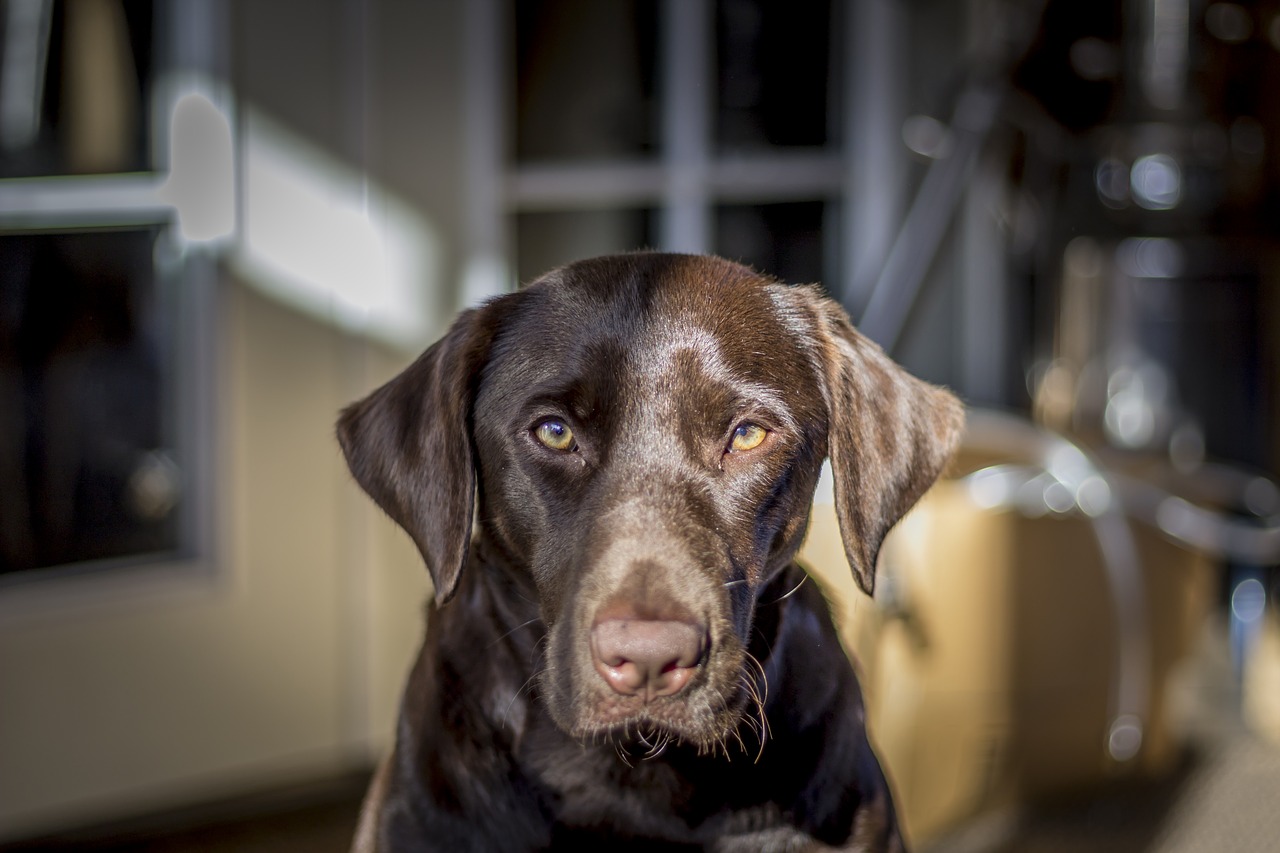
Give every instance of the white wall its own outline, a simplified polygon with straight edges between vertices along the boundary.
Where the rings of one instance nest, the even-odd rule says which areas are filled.
[[[363,765],[387,744],[405,672],[421,638],[429,578],[410,542],[353,486],[331,432],[337,411],[394,373],[413,353],[390,351],[270,300],[252,281],[224,276],[216,321],[215,480],[207,496],[215,503],[213,547],[195,562],[10,587],[0,593],[0,841],[341,773]],[[462,1],[234,0],[227,8],[234,100],[391,194],[431,230],[433,258],[425,305],[432,334],[448,323],[457,299],[462,201]]]
[[[216,470],[218,530],[216,552],[197,565],[158,567],[85,590],[83,577],[6,592],[0,616],[0,840],[333,774],[362,765],[387,743],[401,682],[421,631],[428,579],[411,545],[351,484],[331,433],[336,410],[396,367],[393,358],[232,284],[223,288],[219,343]]]

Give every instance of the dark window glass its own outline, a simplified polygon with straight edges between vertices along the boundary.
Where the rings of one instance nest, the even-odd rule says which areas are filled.
[[[181,532],[180,463],[175,436],[173,331],[176,319],[155,272],[153,258],[160,228],[0,236],[0,574],[85,561],[171,552],[178,547]]]
[[[839,233],[834,224],[835,206],[821,201],[808,201],[755,205],[725,205],[717,208],[715,220],[715,252],[792,283],[829,283],[838,281],[834,261],[829,260],[823,232]]]
[[[0,4],[0,177],[92,174],[141,171],[150,169],[148,105],[152,75],[152,3],[141,0],[95,0],[91,2],[64,2],[60,0],[9,0]]]
[[[839,57],[833,57],[834,32],[840,24],[829,0],[792,0],[786,4],[759,0],[718,0],[715,7],[716,65],[718,98],[715,134],[719,149],[730,151],[778,146],[821,146],[838,142],[839,111],[832,106],[839,87],[833,87],[833,69],[839,69]]]
[[[657,149],[660,130],[656,100],[656,16],[659,4],[648,0],[516,0],[515,9],[517,67],[515,153],[518,160],[536,160],[641,156]]]
[[[604,254],[634,250],[653,245],[657,224],[657,212],[645,209],[624,210],[594,210],[527,213],[515,216],[517,271],[520,283],[527,283],[548,270],[572,261]]]

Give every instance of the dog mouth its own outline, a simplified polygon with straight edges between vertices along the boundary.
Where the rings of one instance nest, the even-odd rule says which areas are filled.
[[[749,665],[732,667],[740,674],[736,684],[716,686],[706,677],[676,695],[652,697],[618,695],[609,690],[593,690],[595,694],[565,730],[582,743],[604,743],[612,745],[625,760],[655,758],[671,747],[691,748],[699,754],[722,753],[727,756],[737,753],[757,754],[769,737],[765,708],[766,688],[755,668]]]
[[[722,748],[727,749],[743,717],[741,708],[724,708],[711,720],[702,719],[703,715],[690,712],[685,703],[681,702],[672,708],[616,709],[613,703],[603,703],[587,718],[580,721],[570,733],[584,743],[608,743],[624,756],[645,759],[657,757],[672,746],[692,747],[700,754]]]
[[[653,722],[638,719],[621,727],[611,727],[580,738],[584,743],[604,743],[611,746],[625,764],[632,765],[636,762],[656,759],[666,754],[669,748],[680,749],[692,745],[700,754],[706,751],[699,741],[690,740],[687,734]]]

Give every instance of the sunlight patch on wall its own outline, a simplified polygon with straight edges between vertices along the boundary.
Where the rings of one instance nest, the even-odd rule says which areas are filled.
[[[242,112],[240,238],[230,256],[232,268],[245,282],[289,306],[348,331],[378,339],[399,348],[414,350],[422,346],[430,333],[430,296],[440,284],[438,239],[422,217],[365,176],[250,108]]]
[[[172,109],[169,133],[169,173],[157,191],[158,199],[175,207],[180,237],[188,243],[206,243],[224,240],[235,234],[235,164],[233,135],[228,117],[214,102],[219,99],[207,93],[193,90],[177,98]]]

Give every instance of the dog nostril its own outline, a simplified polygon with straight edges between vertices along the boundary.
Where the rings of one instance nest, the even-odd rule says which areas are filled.
[[[656,697],[673,695],[681,691],[690,681],[696,667],[701,663],[706,651],[706,632],[704,628],[679,621],[623,619],[609,619],[596,624],[591,630],[591,646],[595,668],[604,681],[617,693],[627,696],[643,696],[646,703]]]

